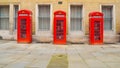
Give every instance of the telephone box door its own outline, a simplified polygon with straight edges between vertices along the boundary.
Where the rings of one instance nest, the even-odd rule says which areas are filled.
[[[32,33],[31,28],[32,30],[32,24],[31,26],[32,22],[31,18],[32,19],[31,17],[32,13],[32,12],[28,10],[22,10],[18,11],[18,22],[17,35],[17,42],[20,43],[31,43],[32,41]]]
[[[90,19],[89,20],[89,28],[90,40],[90,44],[103,44],[103,14],[100,12],[93,12],[89,14]]]
[[[58,11],[54,13],[54,44],[66,44],[66,13],[62,11]]]

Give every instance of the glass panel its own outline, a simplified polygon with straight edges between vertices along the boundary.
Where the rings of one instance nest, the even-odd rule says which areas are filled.
[[[57,20],[56,33],[57,38],[58,40],[62,40],[64,37],[64,21],[62,20]]]
[[[39,17],[39,30],[44,31],[45,31],[49,30],[50,26],[50,18],[43,18]]]
[[[78,31],[82,29],[82,19],[76,18],[71,18],[71,24],[70,22],[71,26],[71,30],[74,31]]]
[[[95,21],[94,24],[94,40],[96,41],[101,39],[100,36],[100,21]]]
[[[104,21],[104,29],[107,30],[112,30],[112,19],[110,18],[105,18]]]
[[[21,38],[26,38],[26,19],[21,19],[21,26],[20,24],[21,35],[20,33]]]

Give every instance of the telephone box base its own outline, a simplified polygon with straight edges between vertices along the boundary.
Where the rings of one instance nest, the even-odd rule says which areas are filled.
[[[103,43],[91,43],[89,44],[94,46],[95,45],[103,45]]]
[[[54,41],[53,43],[56,44],[63,44],[63,45],[67,43],[65,41],[63,42]]]
[[[33,43],[30,41],[17,41],[17,43]]]

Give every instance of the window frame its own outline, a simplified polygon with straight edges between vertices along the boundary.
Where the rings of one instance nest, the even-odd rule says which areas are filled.
[[[15,6],[18,6],[18,12],[20,9],[20,5],[18,4],[13,4],[13,26],[14,24],[13,29],[16,30],[17,30],[17,20],[16,23],[15,25],[15,18],[17,19],[17,17],[15,17],[15,11]],[[16,28],[15,29],[15,27],[16,27]]]
[[[1,28],[0,26],[0,31],[5,30],[9,30],[10,24],[9,25],[10,21],[10,5],[0,5],[0,6],[4,6],[8,7],[8,17],[4,17],[7,18],[8,18],[8,25],[7,29],[5,28],[6,29],[1,29]]]
[[[71,33],[74,34],[72,33],[79,34],[85,34],[84,30],[85,31],[84,27],[85,29],[84,24],[85,26],[84,19],[85,21],[84,14],[84,5],[80,3],[70,3],[69,6],[69,13],[68,18],[69,16],[68,20],[69,18],[68,22],[69,26],[68,24],[68,33],[71,34]],[[71,10],[71,5],[78,5],[82,6],[82,23],[81,30],[77,31],[75,31],[71,30],[71,19],[70,21],[71,17],[71,14],[70,16]]]
[[[116,31],[115,27],[116,29],[115,18],[116,20],[115,13],[115,5],[113,4],[101,4],[100,7],[100,12],[102,12],[102,7],[105,6],[109,6],[107,7],[112,6],[112,26],[111,30],[105,30],[104,31],[104,32],[108,31],[106,32],[111,32],[111,31],[115,33]]]
[[[37,20],[37,26],[36,24],[37,28],[37,31],[51,31],[51,12],[52,8],[51,10],[51,4],[37,4],[37,18],[36,16]],[[49,25],[49,29],[47,30],[42,30],[38,28],[40,28],[39,25],[39,6],[41,5],[49,5],[50,7],[50,19],[49,17],[50,20]]]

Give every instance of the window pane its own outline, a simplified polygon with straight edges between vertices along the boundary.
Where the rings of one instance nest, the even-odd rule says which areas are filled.
[[[17,13],[19,9],[18,5],[14,5],[14,29],[17,29],[17,19],[18,13]]]
[[[107,30],[112,30],[112,24],[113,18],[112,14],[113,10],[113,6],[102,6],[102,11],[104,15],[104,29]]]
[[[39,9],[38,13],[39,13],[38,17],[39,25],[39,30],[43,31],[47,31],[50,30],[50,5],[39,5],[39,6],[38,10]]]
[[[112,19],[110,18],[105,18],[104,21],[104,29],[107,30],[112,30]]]
[[[39,29],[44,31],[45,29],[45,31],[48,30],[49,30],[50,26],[50,18],[43,18],[39,17],[39,21],[40,21],[39,25]]]
[[[82,6],[80,5],[71,5],[70,8],[70,16],[71,14],[70,19],[70,30],[73,31],[78,31],[82,30]]]
[[[6,30],[9,29],[9,6],[0,6],[0,29]]]
[[[76,18],[78,19],[72,18],[71,19],[71,24],[70,22],[71,26],[71,30],[74,31],[78,31],[82,29],[82,19]]]

